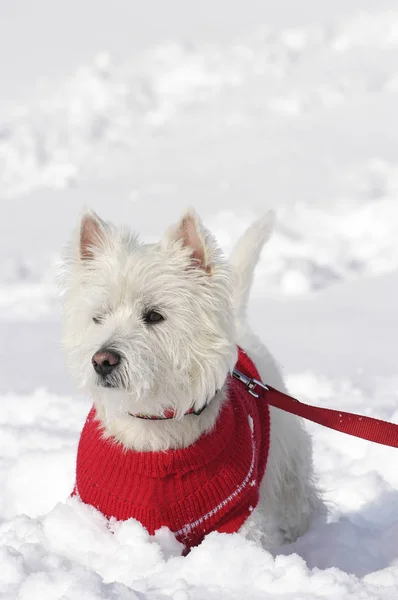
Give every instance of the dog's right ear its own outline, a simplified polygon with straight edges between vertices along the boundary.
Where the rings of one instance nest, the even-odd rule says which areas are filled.
[[[106,225],[98,216],[95,212],[90,210],[84,214],[81,220],[80,227],[79,248],[81,261],[89,261],[93,259],[97,251],[101,249],[104,245],[106,233]]]

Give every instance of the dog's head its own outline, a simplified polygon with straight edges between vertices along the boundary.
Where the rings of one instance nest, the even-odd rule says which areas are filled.
[[[92,212],[84,214],[66,264],[64,319],[64,346],[72,372],[84,388],[109,411],[117,414],[132,413],[162,414],[165,408],[173,408],[179,416],[192,407],[199,409],[222,387],[236,357],[234,321],[231,303],[231,278],[229,268],[210,233],[205,229],[194,212],[187,212],[178,224],[170,228],[158,244],[146,245],[139,243],[136,237],[103,221]]]

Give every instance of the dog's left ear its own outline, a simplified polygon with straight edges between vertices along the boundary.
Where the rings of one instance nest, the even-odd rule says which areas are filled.
[[[168,240],[173,241],[179,241],[184,248],[188,248],[191,252],[191,258],[193,266],[197,267],[210,274],[212,270],[212,256],[215,244],[211,237],[210,233],[203,226],[198,216],[194,210],[189,210],[182,217],[178,224],[169,229],[166,235]]]

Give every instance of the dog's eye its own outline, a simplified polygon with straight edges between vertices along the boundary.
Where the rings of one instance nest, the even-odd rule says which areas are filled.
[[[96,324],[100,324],[101,322],[101,318],[97,316],[96,316],[92,318],[93,322]]]
[[[146,312],[145,312],[143,316],[144,320],[146,324],[155,324],[160,322],[164,320],[164,317],[158,312],[154,310],[150,310]]]

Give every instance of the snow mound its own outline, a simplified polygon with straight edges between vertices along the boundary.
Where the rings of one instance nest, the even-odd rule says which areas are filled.
[[[98,512],[74,499],[58,505],[42,519],[33,519],[23,516],[0,526],[2,565],[0,577],[4,598],[53,600],[87,598],[91,600],[110,599],[177,599],[193,598],[200,600],[280,598],[285,600],[300,597],[306,600],[327,599],[341,599],[347,597],[390,598],[397,584],[397,577],[392,568],[368,577],[363,581],[336,568],[324,569],[309,569],[302,558],[296,554],[273,556],[238,535],[212,534],[186,557],[180,557],[180,547],[167,530],[161,528],[152,539],[137,521],[132,520],[107,524]],[[360,541],[346,529],[340,540],[339,551],[348,555],[356,550],[354,544]]]

